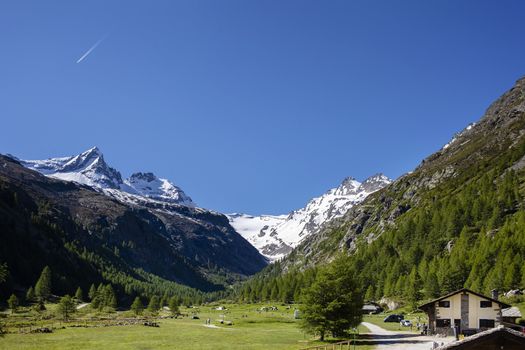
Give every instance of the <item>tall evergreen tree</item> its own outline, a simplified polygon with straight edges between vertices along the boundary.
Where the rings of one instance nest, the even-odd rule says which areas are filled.
[[[65,321],[69,320],[70,315],[74,313],[76,310],[75,304],[72,298],[68,295],[61,297],[57,309],[58,313],[62,315],[62,317]]]
[[[155,315],[158,314],[158,313],[160,309],[160,301],[158,297],[159,296],[152,296],[148,305],[148,311]]]
[[[12,294],[8,300],[8,305],[11,310],[11,313],[13,314],[18,311],[17,310],[19,305],[19,301],[17,297],[13,294]]]
[[[169,299],[169,304],[168,306],[172,315],[175,316],[179,315],[180,311],[179,312],[179,307],[178,298],[174,296]]]
[[[303,293],[303,305],[301,309],[302,319],[302,328],[310,333],[319,335],[321,340],[324,340],[326,333],[331,332],[333,336],[339,336],[344,335],[349,328],[357,326],[361,321],[361,309],[363,304],[362,293],[355,277],[355,273],[350,267],[347,257],[339,257],[326,268],[320,271],[317,276],[316,281]]]
[[[35,293],[33,287],[29,287],[29,288],[26,293],[26,298],[27,302],[33,302],[35,299]]]
[[[52,276],[51,269],[47,265],[42,271],[40,276],[35,286],[35,293],[38,297],[44,299],[42,300],[47,300],[51,294],[52,290]]]
[[[82,302],[84,299],[83,292],[81,288],[79,287],[78,287],[75,294],[75,298],[79,301]]]
[[[93,283],[90,287],[88,294],[90,301],[91,301],[95,298],[97,290],[96,289],[95,285]]]
[[[137,296],[131,306],[131,309],[134,313],[137,316],[143,313],[144,307],[140,298],[138,297]]]

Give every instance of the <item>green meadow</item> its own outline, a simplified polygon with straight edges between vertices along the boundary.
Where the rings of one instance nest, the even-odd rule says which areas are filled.
[[[321,344],[309,335],[302,332],[293,316],[294,307],[279,306],[277,311],[259,311],[261,307],[270,305],[255,305],[224,305],[227,310],[215,310],[216,306],[203,306],[199,308],[184,308],[180,310],[186,316],[177,318],[158,318],[152,321],[157,322],[160,327],[151,327],[140,324],[132,325],[103,327],[104,323],[130,319],[130,312],[118,312],[107,315],[96,314],[88,307],[81,310],[75,315],[75,320],[66,323],[51,319],[47,320],[35,321],[28,314],[20,313],[2,320],[10,332],[17,332],[31,324],[35,327],[50,326],[59,328],[48,334],[32,333],[9,333],[0,338],[0,349],[20,350],[39,349],[69,349],[73,350],[102,349],[120,350],[129,349],[143,350],[152,349],[299,349]],[[358,345],[356,349],[372,349],[366,345]],[[169,316],[168,311],[162,311],[159,316]],[[211,325],[207,326],[206,321],[209,317]],[[47,309],[54,309],[50,304]],[[191,319],[194,315],[200,318]],[[361,333],[367,330],[360,328]]]

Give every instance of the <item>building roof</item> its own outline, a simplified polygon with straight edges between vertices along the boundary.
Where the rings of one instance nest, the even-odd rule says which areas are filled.
[[[438,298],[426,303],[419,306],[419,309],[424,310],[432,306],[436,302],[446,299],[452,296],[460,293],[467,292],[478,296],[491,301],[498,304],[503,308],[509,308],[512,306],[505,303],[487,296],[481,294],[473,291],[466,288],[462,288],[462,289],[452,292],[444,296]]]
[[[373,304],[364,304],[362,308],[362,310],[370,310],[374,311],[380,309],[381,309],[381,307],[377,305]]]
[[[502,309],[502,317],[512,317],[521,318],[522,316],[520,309],[514,306],[513,307]]]
[[[434,350],[451,350],[484,348],[493,343],[499,344],[504,343],[506,344],[505,349],[509,348],[510,349],[516,348],[522,349],[522,346],[525,346],[525,334],[522,333],[503,326],[498,326],[498,327],[487,330],[465,338],[461,340],[452,342],[437,348]]]

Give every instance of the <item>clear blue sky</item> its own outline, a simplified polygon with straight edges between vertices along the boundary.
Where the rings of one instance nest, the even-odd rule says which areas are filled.
[[[5,1],[0,4],[0,153],[11,153],[27,160],[76,154],[94,145],[100,146],[108,162],[126,176],[135,171],[152,171],[177,183],[201,206],[226,212],[286,213],[336,185],[347,175],[361,180],[379,171],[393,178],[413,169],[422,159],[445,144],[454,133],[480,117],[491,102],[525,74],[525,54],[523,18],[525,1],[265,1],[105,1]],[[96,42],[107,36],[80,64],[75,62]]]

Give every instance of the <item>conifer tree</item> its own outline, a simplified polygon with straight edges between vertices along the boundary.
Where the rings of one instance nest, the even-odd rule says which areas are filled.
[[[372,285],[369,285],[366,291],[365,296],[365,300],[369,301],[373,301],[375,296],[374,289]]]
[[[88,294],[89,298],[91,301],[95,298],[97,290],[96,289],[95,285],[93,283],[90,287]]]
[[[427,277],[424,287],[425,291],[425,296],[428,298],[437,298],[440,294],[440,292],[438,280],[436,275],[434,272],[430,272]]]
[[[75,298],[80,302],[82,302],[84,299],[83,292],[81,288],[79,287],[78,287],[75,294]]]
[[[148,311],[155,315],[159,312],[160,308],[160,302],[158,296],[152,296],[148,305]]]
[[[137,296],[131,306],[131,309],[135,314],[137,316],[143,313],[144,307],[140,298],[138,297]]]
[[[174,296],[169,299],[169,304],[168,306],[172,315],[175,316],[179,315],[180,311],[179,312],[179,307],[178,298]]]
[[[320,271],[317,276],[316,281],[303,293],[303,305],[301,309],[302,319],[302,328],[310,333],[319,335],[321,340],[323,340],[327,332],[331,332],[334,337],[344,335],[349,328],[357,326],[361,321],[361,310],[363,302],[360,288],[354,276],[355,272],[351,268],[347,257],[340,257],[335,260],[326,268]]]
[[[11,310],[11,313],[13,314],[18,311],[17,310],[19,305],[19,301],[17,297],[13,294],[12,294],[8,300],[8,305]]]
[[[26,300],[29,302],[33,302],[35,299],[35,293],[33,287],[29,287],[29,288],[26,293]]]
[[[47,300],[51,294],[52,290],[52,275],[49,266],[46,266],[41,273],[41,274],[35,286],[35,293],[38,297],[44,299],[42,300]]]
[[[58,313],[62,315],[63,319],[66,321],[69,319],[70,315],[74,313],[76,311],[75,304],[73,300],[69,295],[64,295],[60,300],[57,309]]]

